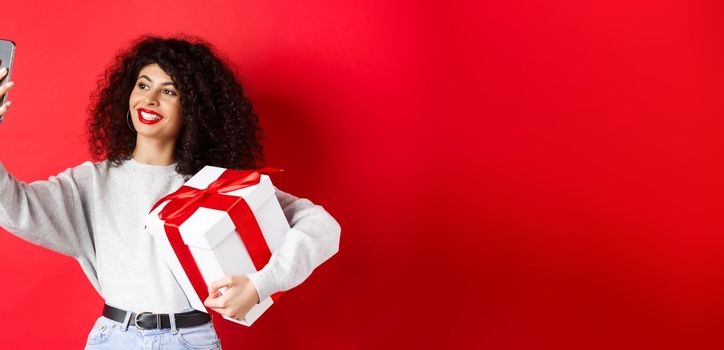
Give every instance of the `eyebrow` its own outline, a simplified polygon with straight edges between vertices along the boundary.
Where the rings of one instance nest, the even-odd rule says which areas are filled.
[[[148,76],[144,75],[140,76],[139,79],[144,78],[151,82],[153,82]],[[173,82],[165,82],[160,84],[160,85],[165,86],[165,85],[169,85],[173,86]]]

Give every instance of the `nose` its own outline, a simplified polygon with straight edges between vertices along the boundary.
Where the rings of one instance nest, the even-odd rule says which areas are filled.
[[[154,96],[156,95],[147,95],[143,100],[145,104],[150,106],[154,106],[158,104],[158,99]]]

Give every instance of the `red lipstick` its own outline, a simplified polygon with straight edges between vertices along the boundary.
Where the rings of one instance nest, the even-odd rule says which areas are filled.
[[[148,109],[143,108],[139,108],[138,110],[137,108],[138,117],[139,121],[145,124],[155,124],[161,121],[164,117],[158,113]]]

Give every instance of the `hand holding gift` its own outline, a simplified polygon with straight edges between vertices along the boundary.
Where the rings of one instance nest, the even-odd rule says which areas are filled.
[[[224,278],[213,282],[209,290],[209,295],[204,302],[205,306],[210,308],[222,315],[238,320],[243,320],[250,309],[259,302],[259,296],[256,288],[246,275],[239,275],[237,276],[227,276]]]

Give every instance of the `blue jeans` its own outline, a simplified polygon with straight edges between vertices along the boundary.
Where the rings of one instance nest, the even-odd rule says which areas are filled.
[[[166,349],[221,350],[220,343],[213,326],[211,322],[198,326],[176,329],[175,322],[172,316],[171,329],[159,329],[145,330],[129,325],[129,316],[123,323],[101,316],[96,321],[89,335],[85,349],[142,349],[147,350]]]

